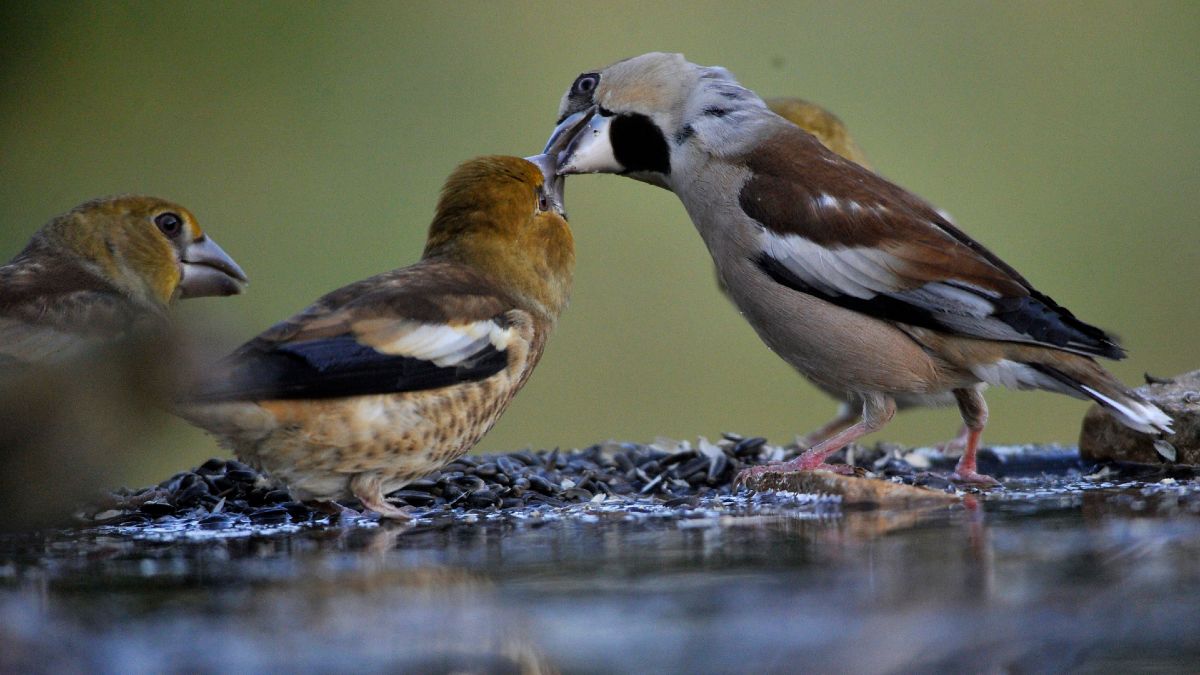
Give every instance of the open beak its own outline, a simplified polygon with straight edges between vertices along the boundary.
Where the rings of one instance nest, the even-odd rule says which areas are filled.
[[[543,191],[552,204],[552,209],[567,218],[564,208],[564,195],[565,177],[558,173],[558,164],[554,155],[542,153],[542,154],[524,158],[539,168],[544,178]]]
[[[544,153],[556,157],[559,174],[598,173],[618,173],[624,170],[615,157],[610,137],[610,129],[613,116],[599,114],[597,105],[566,117],[555,129],[547,142]]]
[[[234,295],[240,293],[248,278],[240,266],[209,237],[205,236],[186,245],[181,255],[182,277],[179,286],[181,298]]]

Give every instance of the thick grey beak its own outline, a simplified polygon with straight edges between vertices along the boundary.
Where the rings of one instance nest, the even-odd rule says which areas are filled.
[[[594,106],[565,118],[555,129],[547,143],[544,153],[556,157],[560,174],[591,173],[616,173],[622,170],[621,164],[615,160],[609,135],[609,129],[612,118],[598,115],[599,106]]]
[[[542,153],[554,156],[556,160],[560,159],[559,155],[568,148],[579,132],[597,112],[598,106],[593,106],[588,109],[569,116],[562,121],[553,131]]]
[[[539,168],[544,177],[544,185],[543,190],[552,203],[554,210],[566,217],[564,206],[564,197],[565,177],[558,174],[558,164],[555,155],[543,153],[542,154],[524,158]]]
[[[546,153],[558,158],[558,174],[584,173],[622,173],[626,170],[618,160],[612,146],[612,115],[600,115],[600,106],[593,106],[572,115],[555,128],[546,145]]]
[[[242,292],[242,285],[247,282],[247,278],[240,266],[209,237],[205,236],[188,244],[184,249],[181,256],[182,276],[179,286],[181,298],[234,295]]]

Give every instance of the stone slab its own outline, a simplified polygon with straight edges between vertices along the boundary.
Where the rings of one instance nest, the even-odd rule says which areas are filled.
[[[823,470],[814,470],[783,473],[771,473],[750,477],[745,484],[747,488],[757,491],[780,490],[809,494],[827,494],[841,496],[843,505],[859,505],[886,508],[904,508],[937,504],[948,504],[958,502],[960,498],[953,494],[884,480],[845,475]]]
[[[1119,423],[1109,412],[1094,404],[1084,417],[1079,443],[1081,457],[1090,460],[1109,460],[1157,464],[1170,461],[1172,453],[1177,464],[1200,465],[1200,369],[1171,378],[1149,378],[1153,382],[1135,390],[1174,419],[1174,433],[1163,438],[1134,431]]]

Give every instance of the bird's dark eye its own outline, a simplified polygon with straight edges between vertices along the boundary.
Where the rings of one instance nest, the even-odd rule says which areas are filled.
[[[176,236],[182,231],[183,222],[181,218],[178,214],[171,212],[165,212],[155,217],[154,221],[156,225],[165,236],[172,237]]]
[[[538,198],[538,207],[537,207],[539,211],[548,211],[550,208],[550,201],[546,194],[539,193]]]
[[[596,88],[601,77],[598,73],[584,73],[579,76],[572,85],[572,94],[579,95],[590,95]]]

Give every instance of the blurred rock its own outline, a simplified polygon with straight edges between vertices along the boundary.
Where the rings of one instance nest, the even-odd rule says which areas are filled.
[[[825,494],[841,496],[843,505],[858,505],[890,508],[958,502],[960,498],[954,494],[883,480],[843,475],[828,471],[813,470],[754,476],[745,481],[745,487],[754,491],[787,491],[805,494]]]
[[[1079,443],[1081,456],[1088,460],[1109,460],[1148,463],[1171,461],[1184,464],[1200,465],[1200,370],[1166,379],[1147,378],[1151,383],[1136,390],[1147,400],[1156,405],[1172,418],[1175,433],[1163,439],[1134,431],[1118,423],[1112,415],[1097,405],[1093,405],[1084,418]]]

